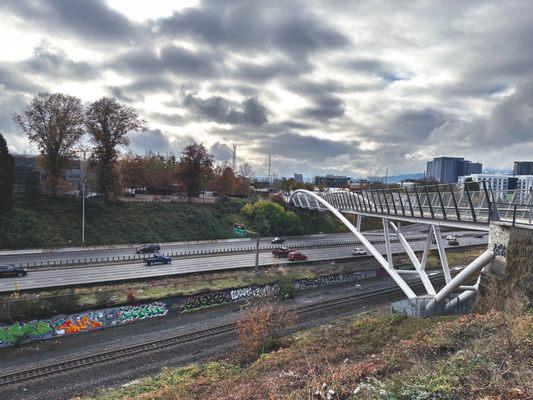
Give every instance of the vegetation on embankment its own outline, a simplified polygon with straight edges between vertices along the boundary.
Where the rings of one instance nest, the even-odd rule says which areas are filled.
[[[257,273],[250,269],[234,271],[220,271],[150,279],[120,283],[27,292],[0,295],[0,321],[7,322],[47,318],[62,313],[68,314],[90,309],[117,306],[137,302],[147,302],[175,296],[185,296],[247,286],[271,284],[283,280],[294,281],[361,270],[379,268],[379,263],[370,257],[366,259],[350,260],[341,260],[308,264],[279,265],[261,269]],[[477,247],[447,252],[450,267],[466,265],[478,256],[484,250]],[[440,268],[438,253],[434,250],[428,258],[427,269]],[[397,266],[411,263],[406,255],[396,255],[393,262]],[[5,302],[11,302],[11,307],[1,305]]]
[[[329,213],[311,213],[314,223],[310,224],[305,221],[305,216],[301,212],[297,215],[290,211],[286,211],[279,205],[269,202],[254,203],[253,209],[245,208],[246,202],[240,199],[231,199],[214,204],[142,202],[120,202],[108,203],[101,199],[90,199],[86,202],[86,245],[100,245],[134,243],[221,239],[235,237],[232,230],[234,222],[245,222],[250,230],[258,229],[262,234],[285,235],[311,234],[320,232],[332,233],[345,231],[345,227]],[[66,246],[70,240],[72,245],[81,245],[81,203],[78,198],[52,197],[41,195],[38,199],[28,200],[17,196],[15,206],[11,212],[0,221],[0,248],[45,248]]]
[[[260,357],[250,363],[238,362],[238,357],[230,356],[222,360],[194,364],[179,368],[164,369],[158,376],[141,380],[120,389],[108,390],[94,396],[91,400],[139,400],[218,399],[387,399],[394,400],[431,399],[526,399],[533,394],[533,316],[498,313],[490,313],[485,315],[475,314],[457,318],[449,317],[419,319],[386,315],[374,315],[356,319],[345,319],[310,330],[296,333],[282,340],[280,349]]]

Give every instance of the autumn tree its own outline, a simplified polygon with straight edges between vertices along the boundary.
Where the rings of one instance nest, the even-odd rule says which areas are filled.
[[[237,322],[237,331],[239,339],[241,353],[248,359],[252,359],[258,355],[276,348],[279,340],[283,333],[297,322],[297,316],[295,312],[289,310],[285,307],[272,301],[272,299],[260,300],[244,308],[242,315]]]
[[[213,173],[213,157],[207,150],[203,144],[193,143],[184,149],[180,158],[178,169],[178,174],[181,181],[189,198],[198,197],[201,191],[205,186]]]
[[[105,199],[110,199],[120,190],[119,183],[119,178],[117,166],[117,161],[119,154],[118,146],[127,146],[129,143],[128,133],[132,131],[147,131],[147,122],[140,119],[133,108],[120,104],[113,98],[107,97],[103,97],[88,106],[85,112],[85,125],[87,130],[90,135],[93,146],[92,153],[90,159],[97,176],[97,190],[105,195]]]
[[[6,141],[0,132],[0,217],[6,214],[11,208],[13,204],[13,194],[15,182],[15,171],[14,158],[9,152]]]
[[[62,94],[41,93],[34,97],[23,113],[14,115],[15,121],[32,142],[36,143],[42,155],[42,166],[46,175],[45,185],[54,195],[65,186],[64,172],[75,153],[75,147],[84,133],[84,121],[83,108],[81,102],[77,97]]]
[[[175,156],[171,154],[167,156],[157,153],[149,152],[145,157],[145,163],[147,183],[147,188],[151,193],[164,194],[172,193],[174,189],[173,185],[177,183],[178,179],[178,163]]]
[[[148,185],[146,162],[144,158],[129,151],[119,162],[119,168],[122,187],[129,189],[144,188]]]
[[[219,196],[224,197],[234,193],[239,183],[231,167],[227,166],[223,166],[216,169],[213,177],[210,184],[212,190],[216,192]]]

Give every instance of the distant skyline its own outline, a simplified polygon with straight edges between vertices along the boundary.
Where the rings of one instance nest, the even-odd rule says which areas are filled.
[[[456,156],[483,163],[484,168],[510,170],[514,160],[533,159],[533,54],[530,50],[533,33],[533,1],[437,0],[412,1],[390,0],[272,0],[256,1],[216,0],[128,0],[3,0],[0,5],[0,128],[12,152],[29,152],[27,139],[17,131],[11,117],[40,91],[61,92],[78,96],[87,103],[103,96],[113,96],[133,107],[150,123],[151,132],[132,134],[132,149],[140,154],[149,150],[177,154],[193,140],[204,143],[218,160],[231,160],[233,143],[238,144],[238,160],[251,163],[256,175],[267,175],[267,156],[272,153],[273,174],[288,176],[298,173],[308,176],[331,174],[359,177],[383,175],[386,167],[391,175],[424,171],[426,162],[436,156]]]

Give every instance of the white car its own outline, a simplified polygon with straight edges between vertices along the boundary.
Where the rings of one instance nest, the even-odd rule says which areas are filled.
[[[456,236],[452,235],[448,235],[447,237],[446,235],[446,240],[456,240],[457,238]]]
[[[367,251],[361,248],[354,248],[352,252],[353,255],[367,255]]]

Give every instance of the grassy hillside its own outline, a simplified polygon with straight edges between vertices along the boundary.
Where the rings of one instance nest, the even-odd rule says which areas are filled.
[[[131,400],[284,399],[288,400],[305,399],[423,400],[440,399],[446,400],[475,399],[496,400],[529,399],[533,396],[532,351],[533,318],[530,314],[518,315],[491,313],[484,315],[475,314],[456,318],[448,317],[421,319],[384,315],[342,320],[310,330],[296,333],[282,340],[280,349],[260,357],[248,364],[238,362],[239,358],[230,356],[222,360],[193,364],[179,368],[167,368],[153,378],[145,378],[123,388],[102,391],[89,399],[96,400]]]
[[[246,220],[240,209],[246,204],[243,200],[233,199],[217,205],[176,203],[106,203],[102,200],[89,199],[86,206],[86,245],[92,245],[193,240],[203,240],[235,237],[232,231],[233,222]],[[10,215],[0,221],[0,248],[32,248],[65,246],[70,239],[73,245],[79,245],[81,241],[81,205],[79,199],[65,198],[53,198],[44,196],[30,205],[19,197]],[[315,224],[304,223],[304,215],[300,213],[300,224],[294,234],[330,233],[339,231],[343,228],[329,213],[313,214]],[[279,232],[279,234],[288,234],[292,232]]]

